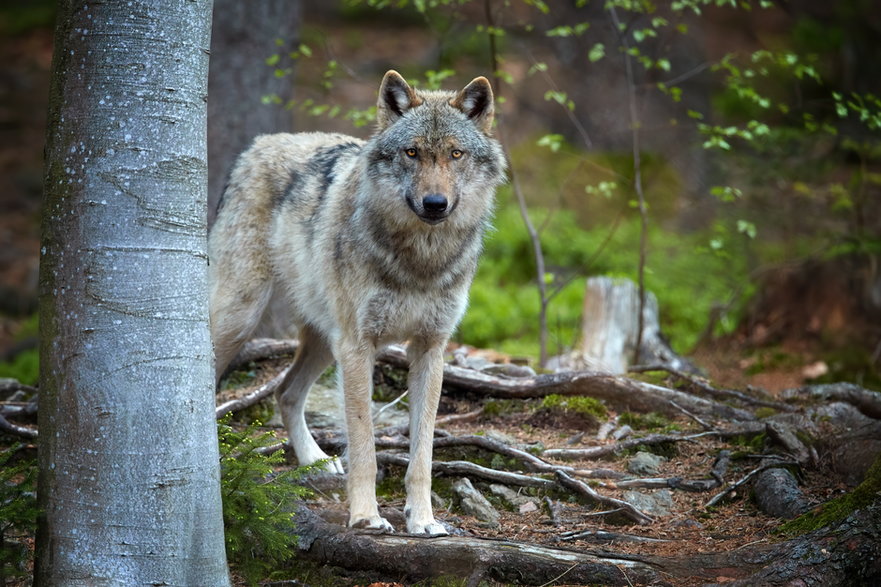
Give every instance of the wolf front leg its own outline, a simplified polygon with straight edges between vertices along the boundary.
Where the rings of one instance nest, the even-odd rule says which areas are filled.
[[[336,345],[335,351],[345,400],[345,409],[348,438],[348,472],[347,487],[350,513],[349,526],[354,527],[376,529],[392,532],[393,528],[390,523],[379,515],[375,490],[377,469],[371,408],[373,366],[375,359],[375,348],[372,344],[349,341],[342,341]]]
[[[447,534],[445,528],[434,519],[430,497],[433,441],[436,414],[441,393],[443,374],[443,352],[447,341],[424,341],[416,340],[411,342],[408,351],[410,362],[409,388],[410,394],[410,461],[405,478],[407,497],[405,511],[408,533],[437,536]]]

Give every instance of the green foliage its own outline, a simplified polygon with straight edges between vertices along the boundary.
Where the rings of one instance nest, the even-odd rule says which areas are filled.
[[[6,577],[19,577],[27,574],[31,550],[24,544],[24,540],[33,536],[39,511],[36,500],[36,488],[37,466],[34,460],[17,458],[22,445],[14,445],[0,451],[0,582]]]
[[[23,351],[15,355],[10,361],[0,362],[0,378],[13,378],[27,385],[36,385],[39,377],[39,353],[37,347]],[[34,313],[18,325],[15,330],[14,339],[20,341],[31,338],[35,338],[38,334],[38,314]]]
[[[0,363],[0,378],[13,378],[27,385],[36,385],[39,378],[39,350],[35,348],[22,351],[9,361]]]
[[[278,442],[273,432],[259,432],[259,423],[254,423],[239,432],[229,425],[229,416],[217,423],[221,460],[221,485],[227,556],[231,565],[254,586],[262,579],[271,578],[295,555],[296,537],[292,531],[292,513],[296,501],[308,496],[311,491],[297,483],[303,476],[320,467],[322,463],[293,470],[276,471],[284,462],[284,454],[280,449],[269,455],[262,454],[260,450]]]
[[[594,398],[583,396],[565,396],[557,394],[551,394],[542,399],[541,408],[552,410],[559,410],[576,413],[588,416],[595,419],[601,419],[606,417],[607,413],[606,407],[601,401]]]

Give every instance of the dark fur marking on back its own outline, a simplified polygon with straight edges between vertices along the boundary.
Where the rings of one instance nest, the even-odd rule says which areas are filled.
[[[358,151],[361,147],[356,143],[352,142],[348,142],[319,149],[310,159],[308,163],[308,169],[310,173],[318,176],[321,182],[320,187],[319,198],[322,200],[326,192],[335,177],[334,170],[341,156],[353,150]]]
[[[273,210],[286,203],[293,202],[295,201],[305,179],[300,171],[295,169],[291,171],[289,180],[283,192],[279,194],[273,194],[272,203]]]

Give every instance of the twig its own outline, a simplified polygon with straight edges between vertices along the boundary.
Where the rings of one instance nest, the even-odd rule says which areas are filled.
[[[566,459],[595,459],[614,454],[638,446],[648,446],[673,442],[692,441],[699,438],[716,435],[717,431],[710,431],[684,436],[680,435],[652,434],[639,438],[635,438],[607,445],[575,449],[549,449],[542,452],[543,457]]]
[[[562,471],[557,471],[556,476],[561,485],[574,491],[580,495],[598,503],[616,508],[620,508],[622,514],[639,524],[650,524],[654,522],[654,519],[625,501],[610,497],[601,495],[585,483],[573,478]]]
[[[569,541],[581,539],[586,539],[603,542],[614,542],[618,541],[623,542],[648,543],[660,543],[671,542],[668,540],[641,536],[629,534],[624,534],[611,532],[600,530],[588,530],[584,531],[573,531],[560,534],[560,540],[565,541]]]
[[[405,390],[405,391],[392,401],[386,404],[376,411],[373,417],[374,423],[377,421],[382,413],[399,403],[408,395],[409,390]]]
[[[548,479],[521,474],[495,470],[465,461],[451,461],[445,462],[433,461],[432,468],[434,472],[448,475],[467,476],[474,476],[486,480],[512,485],[547,489],[555,487],[556,483]],[[406,454],[383,451],[377,453],[377,463],[405,467],[409,466],[409,458]]]
[[[712,430],[714,427],[703,420],[696,415],[691,412],[680,406],[676,402],[670,401],[671,405],[676,409],[680,411],[688,417],[695,421],[699,425],[706,430]]]
[[[625,64],[632,145],[632,153],[634,169],[633,185],[637,195],[638,209],[641,222],[639,252],[638,279],[639,299],[637,337],[635,342],[633,363],[639,363],[643,337],[644,321],[644,312],[646,301],[645,272],[647,249],[648,215],[642,181],[641,162],[640,128],[641,124],[638,112],[635,82],[629,44],[626,35],[622,30],[614,3],[608,3],[608,8],[615,30],[618,33]]]
[[[281,370],[276,376],[243,397],[228,401],[216,407],[215,413],[217,418],[219,418],[230,412],[240,410],[249,407],[270,396],[281,387],[291,367],[289,366]]]

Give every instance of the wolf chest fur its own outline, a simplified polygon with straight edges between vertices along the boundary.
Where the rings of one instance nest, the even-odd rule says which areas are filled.
[[[346,405],[348,437],[348,493],[351,525],[392,530],[378,512],[374,488],[376,469],[370,408],[372,369],[377,350],[393,342],[408,342],[411,450],[407,476],[407,530],[412,533],[443,534],[445,529],[434,519],[430,504],[431,445],[442,377],[444,347],[466,308],[468,289],[475,272],[496,186],[504,180],[505,162],[500,145],[491,135],[494,102],[488,81],[478,77],[459,92],[416,92],[393,70],[383,78],[377,108],[377,131],[368,141],[331,133],[261,135],[236,163],[209,238],[211,324],[218,378],[258,324],[273,293],[284,295],[302,343],[277,398],[291,443],[301,464],[327,459],[307,429],[303,413],[309,386],[335,359]],[[343,473],[340,461],[327,460],[330,472]]]

